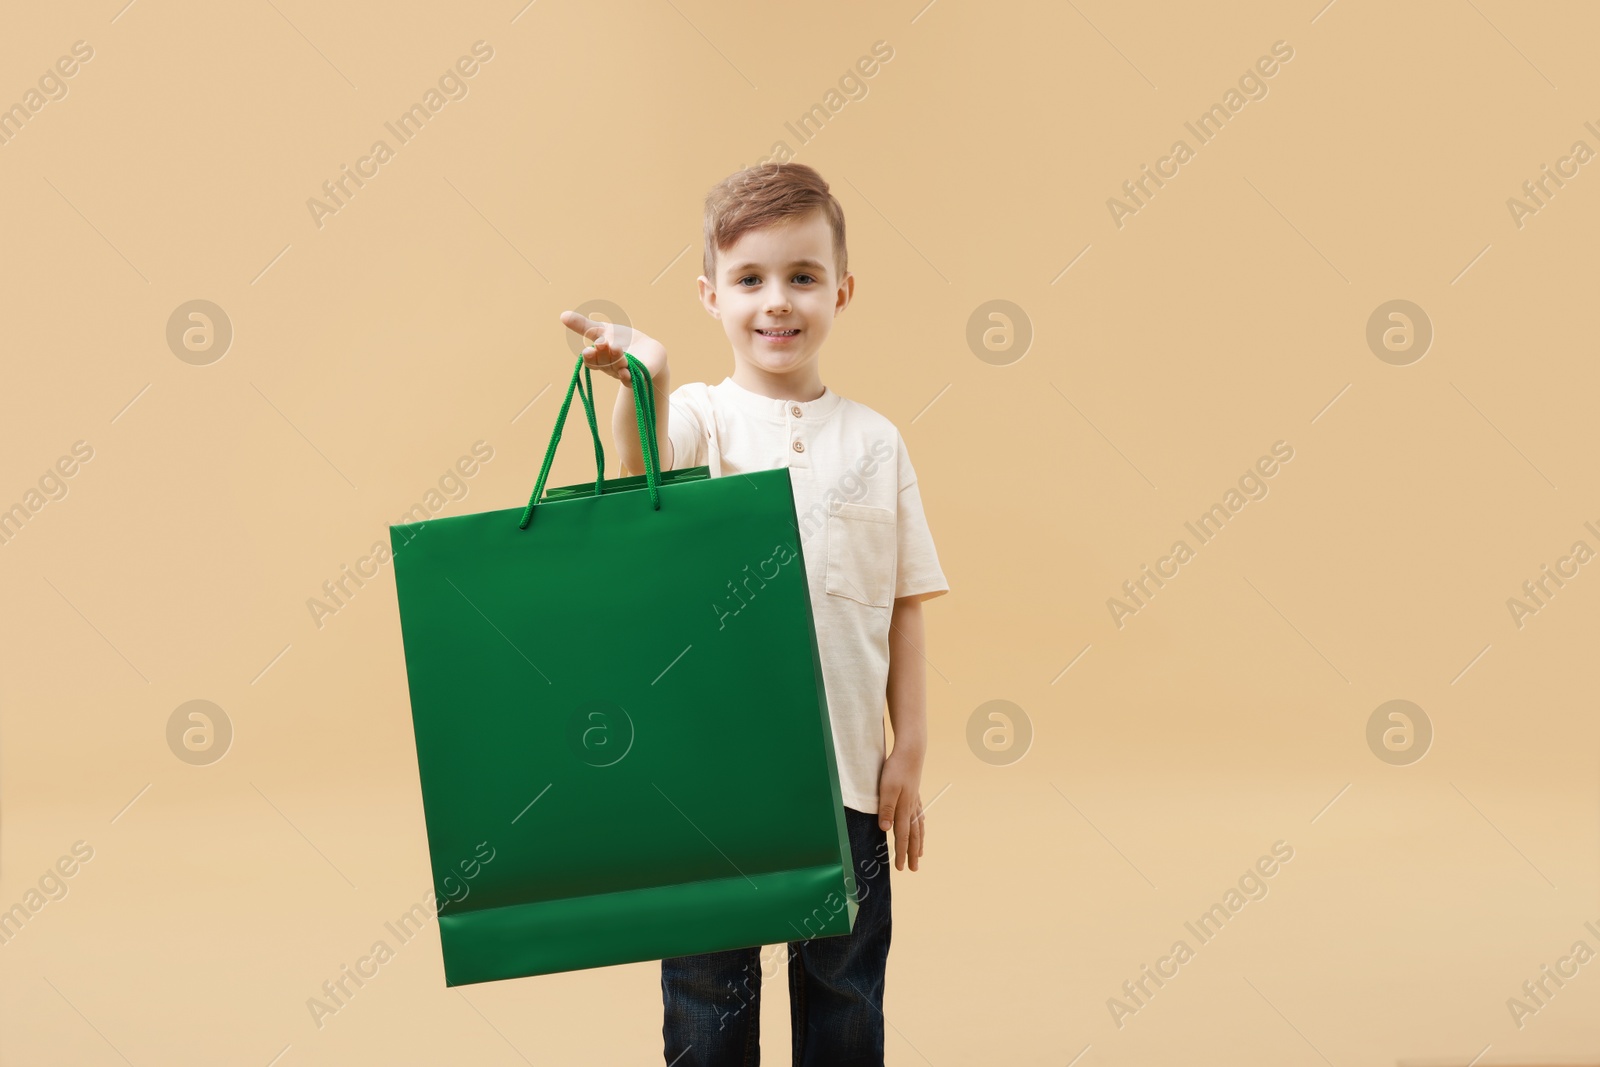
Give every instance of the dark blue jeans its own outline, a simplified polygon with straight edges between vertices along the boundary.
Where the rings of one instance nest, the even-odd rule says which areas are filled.
[[[787,943],[793,1067],[882,1067],[884,1060],[883,992],[891,932],[890,868],[893,860],[876,815],[844,808],[853,865],[846,873],[847,884],[853,876],[860,905],[852,933]],[[662,960],[664,1061],[671,1067],[759,1067],[759,1014],[762,967],[759,946]]]

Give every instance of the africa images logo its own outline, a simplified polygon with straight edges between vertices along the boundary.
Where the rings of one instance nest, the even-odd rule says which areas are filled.
[[[368,154],[356,159],[354,170],[347,164],[341,164],[339,177],[324,182],[321,188],[326,200],[314,196],[307,199],[306,205],[313,223],[319,230],[323,228],[325,217],[338,214],[366,183],[379,175],[381,166],[394,158],[399,147],[408,144],[449,102],[464,100],[470,91],[467,80],[479,73],[481,63],[488,63],[494,56],[494,49],[482,39],[472,45],[472,57],[463,55],[437,79],[437,88],[430,86],[419,101],[415,102],[392,122],[384,122],[384,128],[396,139],[395,147],[383,138],[374,140]]]

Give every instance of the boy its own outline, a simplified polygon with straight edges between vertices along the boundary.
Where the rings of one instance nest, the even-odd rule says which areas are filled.
[[[919,788],[926,743],[922,600],[947,591],[903,439],[888,418],[823,386],[817,363],[834,318],[850,303],[855,278],[848,272],[842,209],[817,171],[800,163],[752,166],[725,179],[707,195],[701,303],[720,322],[733,348],[734,373],[715,386],[692,382],[672,391],[665,347],[638,331],[564,312],[561,321],[592,343],[582,351],[586,364],[621,381],[612,429],[627,472],[645,470],[624,351],[638,358],[653,378],[661,469],[708,465],[713,477],[788,466],[791,476],[840,777],[859,907],[853,933],[788,943],[793,1064],[835,1067],[884,1063],[883,988],[891,930],[886,831],[895,830],[895,868],[917,871],[925,835]],[[760,948],[750,948],[662,960],[664,1058],[675,1067],[711,1067],[759,1063]],[[882,707],[887,699],[895,746],[886,755]]]

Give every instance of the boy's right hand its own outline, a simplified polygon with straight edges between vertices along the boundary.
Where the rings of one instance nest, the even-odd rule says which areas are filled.
[[[661,343],[638,330],[618,324],[590,319],[569,309],[561,313],[560,319],[563,324],[584,338],[588,345],[581,354],[587,367],[614,377],[631,389],[634,384],[623,353],[634,355],[650,374],[653,383],[666,375],[668,370],[666,349]]]

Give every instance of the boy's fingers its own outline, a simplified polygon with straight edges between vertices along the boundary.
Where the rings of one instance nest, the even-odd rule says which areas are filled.
[[[621,352],[607,345],[602,341],[598,341],[582,352],[582,358],[587,366],[629,384],[628,369]]]
[[[911,842],[911,814],[909,808],[904,808],[896,814],[895,827],[896,849],[896,869],[904,869],[904,860],[909,850]]]
[[[605,332],[606,324],[593,321],[578,313],[568,310],[561,313],[560,320],[566,327],[581,335],[586,345],[581,355],[586,365],[591,369],[616,376],[617,372],[613,367],[614,360],[620,360],[620,353],[609,352]]]
[[[575,311],[565,310],[560,315],[560,321],[569,328],[587,337],[593,332],[598,332],[613,324],[603,320],[595,320]]]
[[[898,870],[901,865],[905,843],[904,836],[898,824],[897,799],[889,799],[880,801],[879,828],[887,832],[893,827],[895,843],[895,865]]]
[[[593,320],[575,312],[565,311],[560,317],[563,324],[583,337],[586,345],[602,350],[609,350],[608,354],[621,361],[623,352],[629,349],[634,333],[629,327],[609,322]]]
[[[625,356],[630,353],[641,362],[653,377],[665,372],[666,366],[665,350],[658,341],[628,325],[589,318],[571,310],[561,312],[560,321],[568,328],[581,335],[585,341],[584,358],[589,366],[615,377],[631,387],[632,381]]]
[[[576,312],[568,310],[561,313],[560,320],[565,326],[587,337],[589,331],[601,325]]]

